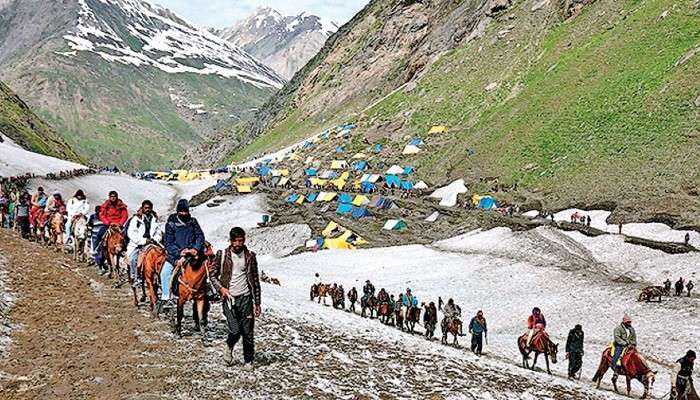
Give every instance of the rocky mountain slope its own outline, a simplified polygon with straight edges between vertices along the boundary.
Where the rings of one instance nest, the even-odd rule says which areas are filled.
[[[251,143],[236,152],[231,147],[210,150],[229,154],[228,160],[241,160],[267,149],[277,148],[345,121],[359,122],[361,132],[371,143],[384,142],[387,161],[416,166],[419,178],[439,184],[464,176],[474,192],[492,192],[506,200],[555,210],[573,205],[625,209],[630,218],[700,225],[697,212],[700,208],[700,126],[700,80],[698,25],[700,14],[697,1],[568,0],[410,1],[373,1],[328,41],[319,54],[260,110],[253,122],[236,131],[238,139],[229,143]],[[399,154],[409,138],[417,136],[426,141],[423,151],[413,157]],[[447,125],[447,134],[427,135],[431,125]],[[349,152],[366,148],[359,140],[351,144]]]
[[[294,16],[284,16],[274,9],[267,7],[259,7],[251,16],[234,24],[230,27],[212,31],[217,35],[244,49],[288,80],[311,59],[323,46],[328,37],[337,31],[338,27],[336,23],[314,15],[308,15],[304,13]]]
[[[33,113],[25,103],[7,86],[0,81],[0,133],[11,139],[15,143],[27,150],[38,153],[70,161],[82,162],[83,160],[53,129]],[[0,134],[0,141],[4,140]]]
[[[191,25],[170,11],[144,0],[74,0],[42,2],[41,6],[30,0],[9,0],[0,3],[0,77],[6,81],[44,117],[55,125],[71,145],[97,163],[113,163],[136,168],[165,167],[179,162],[186,150],[217,131],[219,127],[246,118],[284,83],[283,79],[237,46]]]

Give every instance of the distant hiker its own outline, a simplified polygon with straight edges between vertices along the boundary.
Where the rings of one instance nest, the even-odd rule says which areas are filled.
[[[2,190],[0,190],[0,228],[4,228],[5,226],[6,215],[8,214],[9,205],[9,201],[10,202],[8,198]]]
[[[431,302],[427,305],[425,305],[425,312],[423,318],[424,325],[425,329],[425,334],[426,338],[431,339],[434,337],[434,332],[437,325],[437,319],[438,321],[437,313],[437,309],[434,302]]]
[[[625,313],[623,317],[622,323],[615,328],[613,333],[613,337],[614,355],[613,353],[611,368],[615,371],[621,364],[621,358],[626,351],[631,347],[635,347],[637,343],[636,331],[632,325],[632,321],[628,314]]]
[[[686,283],[687,292],[687,296],[690,297],[691,297],[691,292],[694,287],[692,280],[689,280],[687,284]]]
[[[479,356],[482,354],[483,344],[483,336],[488,334],[487,324],[485,319],[481,310],[479,310],[476,315],[471,320],[468,327],[469,331],[472,335],[471,340],[471,351],[475,354]]]
[[[670,400],[688,400],[693,387],[693,382],[692,373],[693,375],[694,362],[696,359],[696,353],[692,350],[688,350],[685,356],[677,360],[671,373],[671,389]]]
[[[166,260],[161,270],[160,276],[161,280],[161,298],[160,309],[168,308],[172,308],[174,304],[171,299],[172,276],[175,265],[180,258],[185,257],[189,255],[195,258],[202,256],[204,248],[205,240],[204,234],[197,220],[191,216],[188,201],[185,199],[180,199],[176,206],[176,213],[171,215],[168,219],[166,225],[163,239],[163,243],[167,253]]]
[[[681,296],[685,285],[684,282],[683,278],[681,277],[675,284],[675,296]]]
[[[530,316],[528,317],[527,322],[528,335],[526,343],[526,349],[529,349],[534,337],[546,328],[546,320],[544,315],[541,311],[539,307],[534,307]]]
[[[582,359],[584,352],[584,333],[580,324],[578,324],[569,332],[566,344],[566,357],[569,359],[568,374],[569,379],[575,379],[576,375],[580,370],[582,366]]]
[[[39,187],[36,192],[31,198],[30,224],[33,227],[39,226],[40,222],[38,219],[46,205],[48,201],[48,197],[45,193],[43,188]]]
[[[438,298],[438,310],[442,311],[444,304],[444,302],[440,296]]]
[[[348,292],[347,296],[350,303],[349,311],[354,313],[355,311],[355,303],[356,303],[358,299],[358,295],[356,287],[352,287],[350,291]]]
[[[684,239],[684,241],[685,245],[689,245],[690,239],[690,234],[688,233],[686,233]]]
[[[589,228],[591,225],[591,219],[590,215],[587,215],[586,218],[586,224]]]
[[[664,282],[664,295],[669,296],[671,295],[671,291],[672,283],[670,280],[670,278],[666,278],[668,279]]]
[[[252,370],[255,352],[254,343],[254,321],[261,316],[261,292],[256,255],[245,246],[245,231],[238,227],[233,227],[229,233],[230,246],[226,250],[217,252],[214,264],[218,271],[210,276],[212,287],[221,294],[223,311],[226,318],[228,327],[227,348],[224,353],[224,360],[229,366],[233,360],[232,351],[236,344],[242,337],[245,369]]]
[[[375,289],[374,285],[369,281],[371,280],[366,280],[366,282],[363,288],[363,294],[369,297],[370,296],[374,295],[375,291]]]
[[[19,200],[15,206],[15,218],[16,224],[22,237],[23,238],[27,239],[29,235],[30,229],[30,218],[31,208],[30,197],[27,195],[22,195]]]
[[[620,235],[622,235],[623,225],[621,221],[618,225],[618,230]]]

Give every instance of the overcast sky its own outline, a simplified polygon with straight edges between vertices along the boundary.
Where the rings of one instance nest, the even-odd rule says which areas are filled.
[[[370,0],[154,0],[155,3],[161,4],[198,25],[203,26],[220,28],[232,25],[235,21],[244,18],[254,12],[255,8],[259,6],[269,6],[286,15],[295,15],[304,12],[332,19],[342,25],[355,15]]]

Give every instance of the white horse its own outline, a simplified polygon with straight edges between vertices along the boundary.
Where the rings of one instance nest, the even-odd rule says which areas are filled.
[[[73,257],[75,261],[80,261],[84,262],[86,260],[88,228],[87,225],[87,218],[82,215],[77,215],[71,227]]]

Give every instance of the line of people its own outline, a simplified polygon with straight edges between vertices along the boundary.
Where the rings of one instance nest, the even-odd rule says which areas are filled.
[[[675,290],[674,295],[678,297],[683,295],[684,287],[687,291],[687,297],[691,297],[691,293],[694,288],[694,283],[689,278],[686,283],[683,277],[680,277],[673,286]],[[671,291],[672,283],[670,279],[667,279],[664,283],[664,294],[670,297]]]

